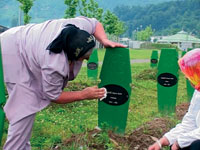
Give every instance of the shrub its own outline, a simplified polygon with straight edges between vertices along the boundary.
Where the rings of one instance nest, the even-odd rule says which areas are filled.
[[[148,49],[156,49],[169,48],[173,48],[178,49],[176,45],[170,44],[166,44],[154,43],[146,42],[141,44],[141,48]]]

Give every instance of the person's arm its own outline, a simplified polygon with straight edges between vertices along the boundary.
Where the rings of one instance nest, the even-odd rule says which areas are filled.
[[[124,45],[116,42],[110,41],[107,37],[105,32],[104,29],[103,25],[99,22],[97,22],[94,34],[93,34],[96,39],[101,43],[105,46],[103,47],[113,47],[111,48],[118,47],[128,47]]]
[[[172,129],[163,136],[164,137],[160,139],[160,142],[162,146],[166,146],[166,144],[171,145],[172,145],[174,149],[178,148],[179,147],[185,147],[191,144],[196,138],[200,138],[200,129],[196,129],[196,115],[198,110],[199,112],[200,108],[200,101],[199,103],[200,93],[197,91],[195,91],[195,92],[193,95],[190,106],[181,123],[177,124],[175,128]],[[155,143],[153,145],[149,147],[150,149],[148,150],[160,150],[155,148],[159,146],[157,145],[159,144]],[[168,142],[168,143],[166,142],[167,140]]]
[[[170,145],[172,145],[177,142],[177,146],[178,144],[181,148],[189,146],[192,142],[200,138],[200,129],[197,124],[198,122],[196,119],[199,111],[200,109],[200,100],[199,102],[200,96],[200,91],[199,93],[196,89],[195,91],[192,98],[190,106],[187,113],[186,114],[182,120],[183,121],[179,124],[169,132],[164,135],[169,139]]]
[[[165,137],[163,137],[160,139],[148,148],[148,150],[158,150],[162,149],[163,146],[168,146],[170,144],[167,138]]]
[[[65,91],[61,93],[61,94],[57,99],[52,101],[52,102],[60,104],[64,104],[69,103],[76,101],[86,100],[87,98],[87,100],[92,99],[98,99],[104,96],[105,92],[105,90],[101,88],[99,88],[96,86],[92,87],[90,87],[83,89],[85,90],[79,91],[66,91],[65,93]]]

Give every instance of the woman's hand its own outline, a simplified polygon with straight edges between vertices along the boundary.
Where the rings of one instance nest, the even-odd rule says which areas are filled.
[[[160,150],[160,145],[159,147],[158,143],[155,143],[149,147],[148,150]]]
[[[128,46],[115,42],[111,41],[107,39],[103,39],[102,42],[102,43],[104,46],[105,47],[109,47],[113,48],[116,47],[120,47],[124,48]]]
[[[158,141],[156,142],[147,149],[149,150],[161,150],[162,146],[168,146],[170,144],[167,138],[165,136],[163,137]]]
[[[82,94],[84,99],[99,99],[103,97],[106,91],[104,90],[106,89],[100,88],[96,87],[98,86],[94,86],[92,87],[88,87],[83,90],[82,89]]]
[[[99,22],[98,22],[96,26],[96,28],[94,34],[95,38],[102,44],[105,46],[103,47],[113,47],[111,48],[118,47],[128,47],[124,45],[119,43],[108,40],[106,33],[105,33],[103,25]]]
[[[180,146],[179,148],[179,145],[177,141],[172,145],[171,150],[179,150]]]
[[[52,102],[60,104],[72,103],[71,102],[84,100],[89,99],[99,99],[103,97],[105,93],[106,92],[104,88],[99,88],[96,86],[92,86],[94,87],[88,87],[81,91],[63,91],[61,94],[56,100],[52,101]]]
[[[147,149],[149,150],[160,150],[161,148],[157,142],[156,142]]]

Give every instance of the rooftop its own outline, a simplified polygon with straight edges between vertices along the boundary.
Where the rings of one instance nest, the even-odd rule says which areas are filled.
[[[183,31],[181,31],[174,35],[168,36],[163,37],[160,41],[159,39],[158,42],[169,42],[167,43],[176,42],[185,42],[196,43],[200,43],[200,39],[197,38],[191,35],[190,35],[186,32],[182,30]]]

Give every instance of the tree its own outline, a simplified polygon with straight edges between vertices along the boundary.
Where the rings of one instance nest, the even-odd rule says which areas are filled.
[[[65,0],[65,3],[68,7],[65,12],[65,14],[64,18],[72,18],[76,16],[77,9],[78,3],[79,5],[79,0]]]
[[[178,29],[180,31],[183,27],[185,31],[194,33],[195,34],[200,37],[200,34],[198,26],[200,17],[199,9],[200,7],[200,1],[198,0],[180,0],[178,1],[173,1],[162,3],[155,5],[147,5],[143,7],[137,6],[127,6],[121,5],[117,7],[114,9],[114,13],[118,16],[120,20],[124,21],[128,27],[128,31],[126,33],[127,36],[132,36],[132,31],[136,29],[141,24],[146,27],[147,26],[151,24],[152,28],[156,30],[156,35],[170,35],[173,31]]]
[[[81,0],[81,4],[83,4],[79,6],[79,11],[81,15],[86,16],[92,18],[92,17],[96,18],[101,22],[103,19],[103,9],[101,8],[99,8],[98,3],[93,0],[89,0],[88,4],[87,1],[88,0]]]
[[[124,23],[119,20],[119,18],[108,10],[107,10],[105,15],[104,16],[104,20],[103,22],[105,30],[107,33],[112,34],[116,36],[118,36],[124,33],[125,32],[125,28]]]
[[[149,41],[151,36],[153,35],[153,31],[151,27],[151,26],[152,25],[148,26],[144,29],[146,30],[144,30],[137,32],[137,40],[142,41]]]
[[[77,11],[77,7],[79,7],[79,11],[80,15],[86,16],[90,18],[94,18],[93,17],[97,19],[101,22],[102,22],[104,26],[107,33],[117,36],[121,35],[125,30],[124,23],[120,21],[118,17],[109,11],[108,10],[104,16],[103,13],[103,9],[101,8],[99,8],[98,3],[93,0],[89,0],[89,2],[86,1],[88,0],[65,0],[65,4],[69,7],[66,10],[65,15],[66,13],[65,18],[71,18],[76,16]]]
[[[23,12],[24,14],[24,24],[28,24],[29,23],[31,18],[28,14],[28,13],[33,5],[33,0],[16,0],[19,1],[21,3],[20,8]]]

